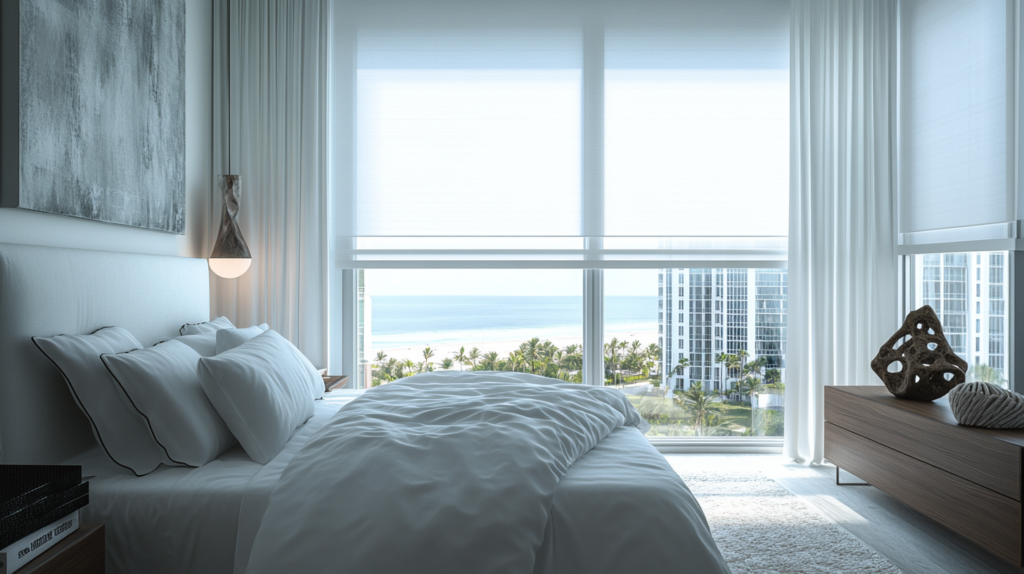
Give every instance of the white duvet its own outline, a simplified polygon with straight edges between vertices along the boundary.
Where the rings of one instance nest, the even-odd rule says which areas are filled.
[[[247,570],[251,574],[290,572],[397,573],[532,573],[548,525],[555,491],[571,465],[616,429],[624,426],[647,427],[624,395],[616,391],[515,374],[438,374],[421,375],[374,389],[341,410],[294,456],[273,493],[254,542]]]

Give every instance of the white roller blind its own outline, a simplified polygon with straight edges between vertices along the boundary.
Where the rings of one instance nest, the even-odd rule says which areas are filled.
[[[359,236],[397,236],[578,235],[581,225],[581,77],[580,34],[578,30],[467,28],[415,29],[360,29],[357,42],[356,229]]]
[[[900,230],[903,234],[1006,222],[1014,219],[1007,211],[1007,6],[1003,0],[905,0],[901,2],[900,55],[900,152],[899,161],[901,206]],[[957,238],[940,234],[921,235],[917,241],[949,241]]]
[[[610,235],[666,235],[710,237],[787,236],[788,225],[789,75],[789,32],[788,5],[784,2],[751,2],[683,3],[637,15],[623,27],[609,25],[606,32],[605,115],[605,232]]]
[[[390,2],[350,3],[351,17],[343,18],[351,47],[351,88],[351,130],[336,149],[351,151],[352,178],[338,187],[345,232],[336,251],[347,261],[396,262],[422,260],[564,263],[621,266],[630,261],[784,261],[788,210],[788,2],[776,0],[693,0],[669,3],[515,2],[420,2],[389,11]]]

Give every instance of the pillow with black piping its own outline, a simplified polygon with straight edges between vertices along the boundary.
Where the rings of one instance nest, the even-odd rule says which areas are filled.
[[[226,317],[222,316],[207,322],[183,325],[179,330],[179,335],[193,335],[212,332],[222,329],[235,327]]]
[[[318,382],[323,387],[322,380],[314,369],[298,360],[289,342],[273,330],[268,330],[235,348],[213,357],[199,358],[197,369],[203,389],[218,412],[250,458],[258,463],[266,464],[280,452],[296,428],[307,421],[314,413],[314,402],[310,390],[311,385]]]
[[[99,356],[105,353],[118,353],[140,348],[141,344],[125,329],[118,327],[104,327],[88,335],[61,335],[31,338],[37,347],[62,373],[76,401],[91,423],[95,438],[114,462],[140,476],[155,470],[160,463],[173,464],[156,442],[145,419],[126,399]]]
[[[269,329],[268,324],[264,323],[259,325],[246,328],[236,329],[222,329],[215,332],[216,342],[216,355],[236,347]]]
[[[134,408],[146,419],[153,436],[169,458],[177,463],[195,467],[203,466],[237,443],[235,438],[204,392],[197,370],[200,354],[177,339],[171,339],[151,347],[114,354],[101,354],[101,359]]]
[[[217,334],[221,331],[211,331],[209,332],[191,335],[185,335],[171,339],[182,343],[190,347],[200,355],[204,357],[213,356],[217,354]]]

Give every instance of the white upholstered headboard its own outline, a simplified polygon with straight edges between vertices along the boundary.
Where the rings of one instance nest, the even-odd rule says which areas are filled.
[[[123,326],[147,347],[175,335],[182,324],[209,321],[209,277],[206,260],[200,259],[117,253],[8,244],[0,244],[0,464],[50,464],[62,462],[96,445],[88,422],[76,404],[59,371],[33,344],[30,337],[60,334],[86,334],[106,326]]]

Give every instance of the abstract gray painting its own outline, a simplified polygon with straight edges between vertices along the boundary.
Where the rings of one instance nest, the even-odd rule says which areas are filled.
[[[184,234],[185,202],[184,177],[184,37],[185,15],[184,0],[1,0],[20,2],[19,119],[20,180],[17,206],[21,208]]]

